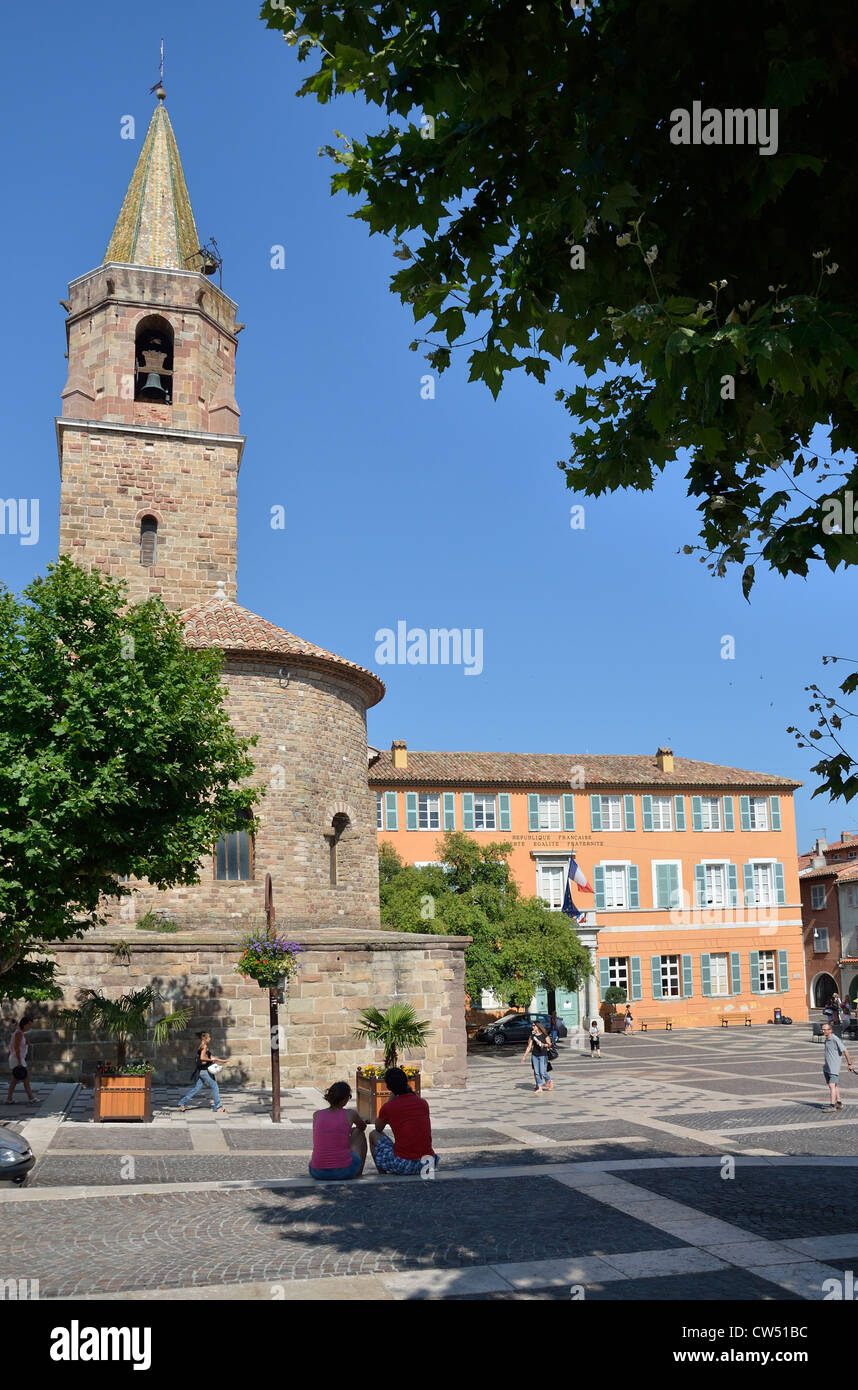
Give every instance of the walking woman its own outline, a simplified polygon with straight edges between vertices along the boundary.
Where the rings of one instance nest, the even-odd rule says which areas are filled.
[[[192,1077],[195,1081],[194,1087],[178,1102],[178,1108],[183,1114],[186,1110],[188,1102],[196,1095],[205,1080],[212,1092],[214,1113],[226,1113],[222,1104],[217,1083],[211,1069],[214,1064],[219,1071],[221,1064],[228,1059],[214,1057],[210,1050],[211,1035],[207,1032],[199,1032],[195,1035],[201,1041],[197,1051],[197,1060]]]
[[[367,1154],[366,1123],[355,1109],[345,1109],[353,1094],[347,1082],[334,1082],[323,1096],[329,1108],[316,1110],[313,1116],[313,1149],[309,1167],[310,1177],[320,1180],[352,1179],[362,1175]]]
[[[530,1056],[534,1074],[536,1092],[553,1090],[553,1083],[547,1075],[548,1054],[551,1044],[547,1030],[539,1022],[534,1022],[527,1048],[521,1060],[522,1065]]]

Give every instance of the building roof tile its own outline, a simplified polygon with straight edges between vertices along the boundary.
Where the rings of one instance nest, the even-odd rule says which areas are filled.
[[[369,706],[377,703],[385,693],[384,684],[371,671],[282,629],[226,598],[216,595],[204,603],[186,610],[181,614],[187,645],[196,648],[218,648],[232,655],[285,655],[295,664],[318,670],[327,668],[358,685],[368,698]]]
[[[153,115],[104,258],[104,264],[108,262],[184,270],[201,269],[200,243],[175,138],[166,108],[160,101]]]
[[[462,751],[428,751],[407,749],[407,768],[394,768],[392,753],[387,749],[370,768],[370,784],[375,785],[512,785],[525,787],[540,786],[581,790],[597,787],[633,787],[667,789],[706,788],[756,788],[792,790],[802,784],[784,777],[676,757],[673,772],[661,771],[654,755],[636,754],[579,755],[573,754],[528,754]]]

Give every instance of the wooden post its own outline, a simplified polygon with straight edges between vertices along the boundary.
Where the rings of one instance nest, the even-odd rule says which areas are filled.
[[[281,1123],[280,1072],[279,1043],[280,1039],[278,1012],[278,987],[270,987],[269,992],[269,1013],[272,1081],[272,1122]],[[265,882],[265,902],[266,924],[268,929],[273,929],[275,925],[275,913],[271,875],[267,872]]]

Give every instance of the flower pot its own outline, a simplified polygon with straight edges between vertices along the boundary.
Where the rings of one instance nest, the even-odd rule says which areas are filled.
[[[96,1075],[94,1089],[94,1118],[95,1122],[134,1120],[144,1122],[152,1122],[151,1101],[151,1073],[144,1076],[110,1076]]]
[[[369,1123],[374,1123],[382,1106],[391,1098],[391,1093],[386,1085],[383,1077],[365,1076],[358,1072],[356,1078],[357,1109],[360,1117]],[[419,1096],[421,1092],[421,1077],[419,1072],[408,1078],[410,1089]]]
[[[625,1014],[613,1016],[608,1020],[606,1030],[611,1033],[623,1033],[625,1029]]]

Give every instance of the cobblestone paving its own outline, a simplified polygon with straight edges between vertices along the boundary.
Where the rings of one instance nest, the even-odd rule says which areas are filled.
[[[738,1300],[750,1301],[776,1298],[780,1300],[801,1301],[799,1296],[782,1289],[774,1290],[771,1284],[747,1271],[733,1269],[722,1271],[633,1279],[605,1283],[587,1282],[583,1302],[602,1301],[671,1301],[682,1302]],[[480,1296],[481,1301],[571,1301],[570,1288],[554,1286],[526,1292],[484,1294]],[[447,1301],[476,1301],[466,1295],[451,1295]]]
[[[784,1078],[774,1082],[767,1078],[765,1087],[756,1079],[728,1076],[721,1080],[707,1079],[683,1080],[675,1077],[674,1084],[696,1090],[724,1095],[748,1096],[768,1100],[778,1099],[784,1102],[793,1102],[806,1093],[809,1098],[812,1081],[802,1082],[797,1081],[787,1082]]]
[[[453,1268],[496,1263],[653,1249],[653,1228],[546,1178],[530,1179],[523,1194],[519,1180],[498,1178],[486,1183],[472,1181],[381,1183],[360,1190],[345,1184],[309,1190],[140,1194],[103,1201],[87,1199],[4,1209],[4,1242],[10,1267],[22,1270],[20,1277],[39,1278],[42,1297],[69,1297],[75,1294],[267,1280],[279,1281],[331,1275],[395,1272],[423,1268]],[[684,1242],[659,1232],[658,1248],[681,1248]]]
[[[691,1122],[686,1112],[663,1115],[666,1121],[679,1125],[693,1123],[693,1128],[723,1131],[729,1131],[737,1127],[784,1125],[809,1123],[818,1118],[821,1124],[825,1122],[825,1113],[822,1109],[823,1101],[815,1102],[810,1101],[800,1105],[776,1105],[760,1109],[722,1110],[712,1113],[695,1113]]]
[[[755,1147],[770,1149],[788,1156],[831,1156],[858,1157],[858,1125],[846,1123],[842,1116],[832,1115],[829,1119],[823,1118],[819,1126],[786,1131],[756,1131],[742,1136],[743,1146],[751,1143]]]
[[[641,1170],[633,1175],[635,1185],[694,1207],[707,1214],[772,1240],[832,1235],[852,1230],[857,1225],[855,1210],[856,1171],[852,1166],[847,1168],[791,1165],[787,1171],[771,1167],[737,1167],[734,1180],[722,1180],[718,1170]]]
[[[275,1127],[272,1131],[223,1129],[223,1134],[230,1149],[238,1151],[264,1148],[273,1150],[284,1149],[310,1153],[312,1148],[312,1132],[309,1126],[301,1132],[292,1129],[278,1133]],[[433,1131],[433,1145],[439,1152],[451,1146],[471,1146],[475,1148],[484,1148],[499,1144],[510,1144],[515,1142],[509,1136],[490,1129],[476,1127],[472,1128],[454,1129],[435,1127]]]
[[[177,1128],[156,1128],[134,1124],[99,1126],[94,1125],[78,1126],[63,1124],[53,1138],[49,1146],[49,1152],[81,1150],[107,1150],[138,1153],[142,1151],[173,1150],[178,1149],[192,1151],[192,1141],[188,1131]]]

